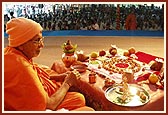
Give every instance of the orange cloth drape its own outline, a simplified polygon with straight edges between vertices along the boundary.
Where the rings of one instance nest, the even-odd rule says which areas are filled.
[[[14,48],[10,47],[6,47],[4,51],[4,102],[5,110],[46,110],[46,99],[47,95],[51,96],[60,86],[60,84],[55,81],[53,81],[49,80],[49,76],[48,73],[37,65],[32,63],[32,61],[27,59],[23,54]],[[92,109],[85,106],[85,100],[82,94],[75,92],[68,92],[63,101],[58,107],[57,109],[65,108],[69,110],[73,110],[77,109],[82,110],[86,109],[87,110]]]
[[[8,48],[5,49],[4,56],[4,102],[5,110],[45,110],[46,108],[46,98],[47,94],[44,89],[37,75],[37,72],[33,69],[33,65],[21,55],[22,54],[13,48],[8,47]]]
[[[132,13],[128,15],[125,22],[125,29],[128,30],[136,30],[137,23],[136,22],[136,15]]]

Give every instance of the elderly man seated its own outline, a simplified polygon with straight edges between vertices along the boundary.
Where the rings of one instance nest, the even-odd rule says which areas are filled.
[[[14,18],[9,21],[6,26],[6,31],[9,36],[8,41],[9,39],[9,44],[4,50],[4,111],[36,111],[55,110],[59,110],[63,108],[69,111],[95,111],[90,107],[86,106],[84,97],[81,93],[77,92],[68,92],[70,87],[76,85],[78,81],[77,76],[73,72],[69,71],[62,65],[58,65],[56,70],[60,70],[65,73],[57,74],[61,72],[57,72],[51,69],[46,71],[46,70],[42,68],[38,65],[34,63],[32,58],[38,56],[41,50],[44,46],[43,38],[42,33],[43,28],[39,25],[41,24],[26,18],[21,17],[17,18]]]

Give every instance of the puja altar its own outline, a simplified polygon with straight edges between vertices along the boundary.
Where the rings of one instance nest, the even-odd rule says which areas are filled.
[[[143,64],[139,66],[141,69],[139,73],[137,71],[137,77],[135,74],[134,79],[133,83],[129,83],[129,85],[135,85],[136,87],[144,89],[147,93],[146,98],[144,104],[143,102],[138,104],[136,101],[129,105],[118,103],[113,99],[111,100],[107,97],[106,93],[111,93],[113,92],[113,88],[115,88],[115,84],[122,82],[121,78],[123,77],[117,73],[112,74],[109,72],[101,68],[100,70],[99,65],[100,64],[88,64],[89,69],[82,73],[81,74],[81,78],[78,85],[79,91],[85,95],[87,102],[87,104],[91,106],[97,110],[108,111],[126,111],[124,110],[131,111],[164,111],[164,94],[163,85],[159,84],[151,84],[148,79],[149,75],[153,72],[158,73],[157,71],[153,71],[148,68],[148,71],[142,69],[147,68],[146,64],[150,62],[152,60],[156,59],[156,57],[142,52],[138,52],[134,54],[137,56],[139,62]],[[90,81],[90,75],[92,72],[96,72],[95,81]],[[115,83],[111,85],[106,84],[106,78],[111,79],[116,82]],[[132,68],[135,69],[135,68],[136,67]]]
[[[82,66],[78,65],[71,65],[71,69],[72,68],[80,72],[80,78],[78,81],[78,87],[74,89],[85,95],[86,100],[86,104],[92,107],[98,111],[165,111],[164,94],[164,59],[159,57],[154,56],[140,51],[136,51],[136,50],[132,48],[128,50],[124,50],[113,46],[108,50],[110,51],[105,51],[98,54],[94,53],[90,54],[88,57],[84,55],[84,59],[78,56],[80,53],[77,54],[78,60],[82,62]]]
[[[99,63],[95,64],[99,59],[94,60],[90,61],[92,63],[88,65],[89,61],[87,64],[89,69],[82,73],[81,74],[81,79],[80,79],[78,87],[80,92],[84,94],[87,100],[87,104],[91,106],[97,110],[110,111],[126,111],[124,110],[131,111],[164,111],[164,92],[163,88],[165,88],[160,83],[156,84],[151,84],[148,79],[151,73],[161,74],[157,71],[154,71],[150,69],[148,65],[151,60],[155,60],[157,57],[151,55],[143,52],[136,52],[135,55],[137,59],[136,58],[137,65],[140,64],[139,67],[141,69],[136,71],[137,67],[135,67],[131,69],[135,70],[134,79],[135,80],[128,84],[131,85],[135,85],[136,87],[144,89],[147,93],[146,98],[146,102],[142,103],[144,102],[138,104],[136,101],[129,105],[114,102],[115,100],[108,97],[106,93],[111,93],[113,92],[113,88],[115,88],[115,84],[122,82],[122,73],[117,74],[119,73],[113,71],[113,73],[110,73],[110,71],[106,69],[102,68],[99,67]],[[90,74],[95,71],[95,81],[90,81]],[[115,83],[111,85],[106,84],[106,79],[112,79]],[[117,62],[115,65],[120,63],[121,62]],[[117,72],[121,72],[121,69],[120,71]],[[119,60],[114,60],[117,61]]]

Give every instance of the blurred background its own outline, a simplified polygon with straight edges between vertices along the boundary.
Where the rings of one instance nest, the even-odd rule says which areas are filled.
[[[164,29],[164,3],[160,2],[155,2],[151,3],[145,2],[134,2],[130,4],[126,3],[119,3],[119,4],[111,2],[112,3],[97,3],[95,4],[87,2],[85,3],[72,4],[68,3],[60,3],[48,2],[40,3],[36,2],[32,3],[26,2],[13,2],[8,2],[3,4],[4,26],[7,21],[14,17],[24,17],[32,19],[35,21],[40,23],[44,29],[45,30],[91,30],[90,26],[94,23],[98,24],[100,30],[125,30],[125,23],[127,15],[133,10],[135,10],[136,20],[137,25],[136,29],[139,30],[156,30],[163,31]]]

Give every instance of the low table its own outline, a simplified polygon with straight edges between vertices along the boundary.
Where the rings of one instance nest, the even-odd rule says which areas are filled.
[[[102,78],[99,76],[96,77],[96,83],[92,84],[89,83],[89,79],[88,74],[89,76],[90,71],[87,70],[87,71],[81,74],[81,78],[79,81],[79,91],[85,95],[87,104],[91,106],[96,110],[101,111],[164,111],[164,90],[159,89],[154,85],[150,84],[146,84],[142,82],[141,86],[147,91],[148,91],[151,97],[150,101],[146,104],[142,106],[134,107],[125,107],[114,104],[106,99],[105,94],[105,89],[108,88],[104,86],[104,78]]]

